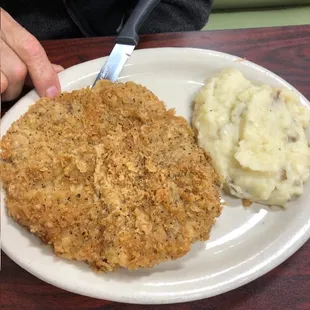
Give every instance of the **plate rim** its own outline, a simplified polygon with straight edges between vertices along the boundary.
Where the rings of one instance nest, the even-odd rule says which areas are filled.
[[[281,264],[302,247],[310,237],[310,217],[308,223],[299,229],[291,238],[286,249],[280,253],[269,262],[263,265],[258,271],[254,271],[247,276],[232,283],[218,289],[208,290],[194,294],[174,297],[171,298],[161,297],[140,296],[132,297],[125,295],[112,294],[106,291],[100,296],[90,290],[86,292],[83,288],[71,287],[69,288],[62,284],[35,270],[30,268],[27,263],[17,257],[9,250],[9,246],[1,239],[1,249],[18,265],[25,270],[41,280],[49,284],[70,292],[85,296],[119,302],[139,304],[167,304],[192,301],[212,297],[233,290],[246,284],[264,275]],[[183,47],[160,47],[156,48],[139,49],[134,51],[134,55],[152,52],[195,52],[214,55],[234,61],[242,61],[244,65],[268,74],[282,84],[291,89],[299,95],[302,102],[310,107],[310,104],[306,97],[298,91],[295,87],[279,76],[271,71],[255,63],[234,55],[213,50],[207,49]],[[77,68],[85,67],[91,63],[107,60],[108,56],[105,56],[77,64],[68,68],[59,74],[60,78],[66,79],[66,75],[70,75]],[[15,109],[24,98],[36,94],[36,90],[32,90],[16,102],[6,113],[1,120],[1,126]],[[5,191],[1,187],[2,194]],[[1,224],[1,230],[5,227]],[[4,217],[1,216],[1,223]]]

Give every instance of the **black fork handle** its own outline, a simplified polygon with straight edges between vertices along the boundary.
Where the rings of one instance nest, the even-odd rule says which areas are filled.
[[[138,32],[141,26],[145,20],[161,0],[139,0],[139,1],[124,26],[120,33],[116,39],[116,43],[121,44],[133,45],[137,45],[139,40]]]

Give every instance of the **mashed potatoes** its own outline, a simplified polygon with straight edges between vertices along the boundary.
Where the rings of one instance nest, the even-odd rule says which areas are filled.
[[[210,79],[196,97],[193,118],[193,126],[197,129],[198,142],[200,146],[210,153],[215,168],[222,177],[227,189],[233,194],[241,198],[272,205],[285,205],[287,201],[303,192],[303,183],[309,178],[310,160],[310,147],[305,132],[310,123],[310,110],[300,104],[295,94],[288,90],[274,89],[267,85],[259,86],[254,85],[235,69],[225,71]]]

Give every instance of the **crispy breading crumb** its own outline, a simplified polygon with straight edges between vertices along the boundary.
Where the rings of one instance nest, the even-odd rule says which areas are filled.
[[[242,199],[242,203],[244,207],[248,207],[252,205],[252,201],[251,201],[247,199]]]
[[[184,118],[175,116],[173,110],[167,111],[163,102],[147,89],[131,82],[115,84],[103,80],[93,90],[85,89],[63,94],[54,99],[42,98],[23,116],[13,124],[1,141],[2,154],[1,159],[2,179],[6,192],[6,205],[10,216],[53,247],[56,255],[70,259],[84,261],[97,271],[111,271],[122,266],[131,270],[141,267],[151,267],[160,262],[181,257],[189,251],[192,243],[198,240],[207,240],[215,218],[219,215],[221,210],[217,175],[210,164],[210,159],[195,143],[193,132]]]

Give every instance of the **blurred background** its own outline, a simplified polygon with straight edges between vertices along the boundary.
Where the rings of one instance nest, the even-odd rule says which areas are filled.
[[[212,13],[208,23],[203,29],[204,30],[252,28],[261,27],[295,25],[310,24],[310,0],[214,0]]]

